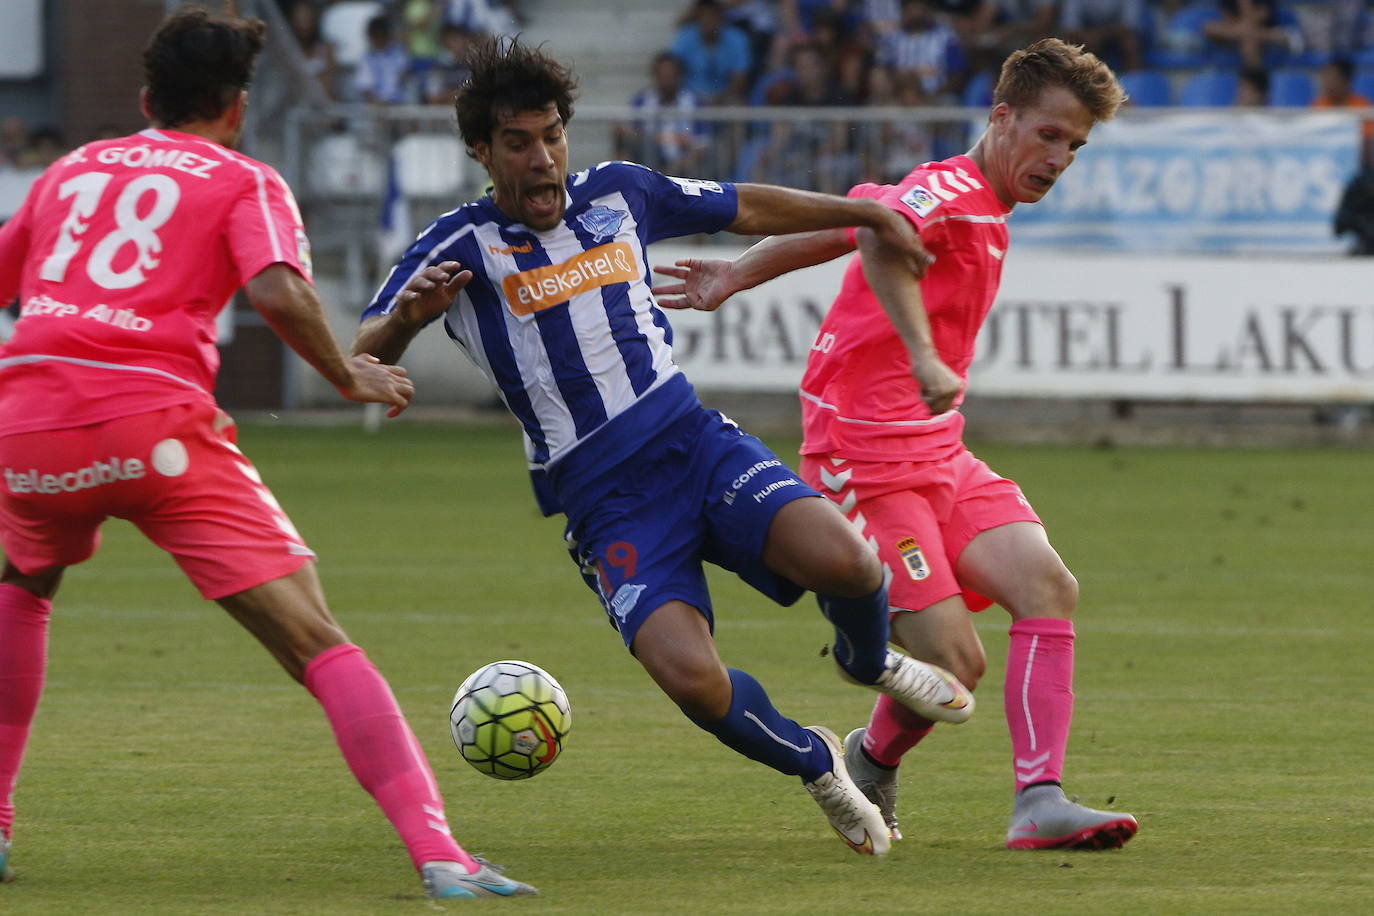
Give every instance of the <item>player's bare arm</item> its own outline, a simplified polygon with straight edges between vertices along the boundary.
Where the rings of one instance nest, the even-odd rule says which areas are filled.
[[[726,228],[733,233],[751,235],[775,235],[854,226],[869,228],[896,250],[903,252],[909,263],[909,268],[919,279],[933,260],[910,223],[898,214],[872,198],[843,198],[838,196],[761,184],[741,184],[737,186],[739,204],[736,219]]]
[[[845,229],[826,229],[812,232],[770,237],[759,242],[735,259],[683,259],[676,262],[676,266],[654,266],[655,273],[675,278],[682,282],[654,287],[658,304],[666,308],[712,311],[731,296],[789,272],[825,262],[853,251],[854,245]]]
[[[472,278],[473,274],[454,261],[445,261],[427,267],[416,273],[396,296],[396,306],[391,312],[365,320],[355,336],[352,347],[353,354],[371,354],[387,365],[396,363],[415,336],[428,322],[447,311],[459,293]]]
[[[920,388],[922,399],[933,414],[942,413],[952,408],[961,388],[959,376],[942,362],[935,348],[918,278],[909,270],[904,252],[895,249],[871,231],[861,229],[855,234],[866,279],[907,349],[912,367],[912,373]]]
[[[320,302],[313,286],[291,267],[278,263],[269,266],[248,281],[245,288],[252,304],[276,334],[349,400],[390,404],[389,416],[396,416],[407,407],[414,392],[414,386],[399,367],[381,365],[373,356],[345,356],[325,320]]]

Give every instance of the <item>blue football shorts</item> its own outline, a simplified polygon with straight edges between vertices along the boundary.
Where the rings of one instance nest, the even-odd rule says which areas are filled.
[[[766,568],[762,556],[770,524],[778,511],[794,499],[819,495],[761,442],[715,410],[697,409],[678,419],[650,444],[600,480],[605,491],[591,509],[570,520],[565,535],[569,551],[628,648],[647,616],[670,600],[680,600],[698,609],[714,629],[714,617],[702,561],[707,561],[735,573],[748,584],[784,606],[796,602],[805,589]]]

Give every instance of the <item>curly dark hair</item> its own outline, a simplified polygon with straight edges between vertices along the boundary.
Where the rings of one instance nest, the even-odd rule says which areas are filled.
[[[518,38],[505,40],[488,35],[475,44],[468,59],[470,77],[457,91],[454,103],[460,136],[471,152],[474,143],[490,142],[500,114],[539,110],[553,102],[565,125],[572,119],[578,81],[572,71],[545,53],[541,47],[532,48],[522,44]]]
[[[188,6],[179,9],[162,22],[143,50],[143,62],[149,109],[161,126],[172,127],[192,121],[216,119],[250,83],[255,61],[265,42],[266,26],[261,19],[212,14],[202,7]]]
[[[1068,89],[1091,114],[1095,121],[1111,120],[1125,99],[1126,95],[1111,68],[1081,45],[1071,45],[1057,38],[1045,38],[1011,54],[1004,62],[993,95],[993,105],[1006,101],[1013,109],[1033,105],[1045,89],[1056,86]]]

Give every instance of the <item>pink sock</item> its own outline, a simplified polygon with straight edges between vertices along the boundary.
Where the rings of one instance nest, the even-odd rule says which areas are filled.
[[[0,583],[0,832],[7,838],[11,837],[14,818],[13,793],[34,716],[44,684],[51,601],[37,597],[23,588]]]
[[[917,715],[889,696],[884,694],[879,697],[870,720],[863,743],[864,749],[873,760],[885,766],[895,767],[899,764],[903,755],[923,739],[934,726],[933,722]]]
[[[1060,781],[1073,711],[1074,630],[1071,620],[1058,618],[1022,618],[1011,626],[1006,681],[1004,687],[1004,705],[1011,737],[1017,791],[1034,782]]]
[[[325,651],[310,661],[305,670],[305,685],[323,706],[345,759],[360,784],[375,799],[403,841],[417,869],[424,863],[435,861],[461,862],[472,872],[479,866],[453,839],[445,818],[443,802],[425,757],[383,677],[357,645],[343,644]]]

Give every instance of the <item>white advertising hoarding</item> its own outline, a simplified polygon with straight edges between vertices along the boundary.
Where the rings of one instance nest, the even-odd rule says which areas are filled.
[[[1183,400],[1374,402],[1374,259],[1052,255],[1013,246],[1004,268],[1002,293],[984,328],[970,375],[971,390],[988,395]],[[700,388],[794,392],[824,314],[837,291],[848,257],[787,276],[735,297],[714,313],[669,311],[678,361]],[[682,257],[734,256],[740,250],[661,244],[650,249],[651,264],[669,264]]]

